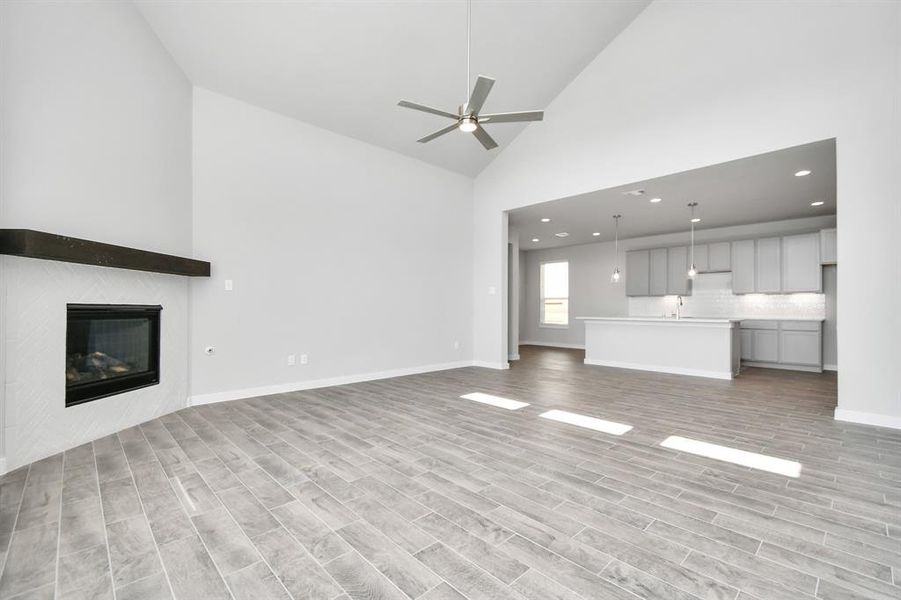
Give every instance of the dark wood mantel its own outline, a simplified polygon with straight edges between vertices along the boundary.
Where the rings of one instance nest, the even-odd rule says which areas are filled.
[[[210,277],[210,263],[198,260],[87,240],[26,229],[0,229],[0,254],[99,266],[195,277]]]

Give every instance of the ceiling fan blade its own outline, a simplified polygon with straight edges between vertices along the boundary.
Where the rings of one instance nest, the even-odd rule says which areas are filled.
[[[420,143],[425,143],[452,131],[458,128],[458,124],[455,123],[451,125],[433,133],[422,138],[416,141]]]
[[[398,106],[420,111],[457,120],[460,116],[446,111],[411,102],[404,100],[398,101]]]
[[[490,150],[498,146],[497,142],[481,127],[479,127],[472,133],[484,147],[486,150]]]
[[[476,83],[466,107],[466,112],[478,114],[482,107],[491,89],[496,81],[492,78],[479,75]]]
[[[522,122],[531,121],[543,121],[543,111],[522,111],[520,112],[513,112],[479,115],[479,121],[487,121],[493,124],[496,123]]]

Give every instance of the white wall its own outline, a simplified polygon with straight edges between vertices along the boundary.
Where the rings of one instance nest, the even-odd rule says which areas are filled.
[[[601,242],[526,252],[525,273],[520,275],[526,280],[527,290],[524,297],[525,325],[520,335],[522,342],[580,347],[584,345],[584,324],[573,319],[577,316],[624,316],[639,313],[629,309],[631,305],[626,295],[625,282],[629,276],[626,267],[625,254],[627,250],[688,244],[687,232],[620,240],[619,267],[623,274],[621,284],[612,284],[609,279],[614,263],[614,242]],[[569,261],[570,277],[570,326],[566,328],[539,327],[539,271],[541,262],[564,260]],[[696,243],[701,244],[711,241],[722,241],[814,231],[835,226],[835,216],[826,216],[738,226],[696,230]],[[658,304],[663,311],[661,298],[649,298],[649,304],[654,306],[654,314],[662,314],[656,309]],[[686,304],[689,309],[692,299],[686,297]],[[787,312],[770,316],[787,316]],[[720,316],[709,313],[700,316]]]
[[[194,89],[194,253],[213,259],[213,279],[192,282],[192,401],[201,402],[297,388],[370,374],[448,365],[471,360],[472,180],[425,164],[202,89]],[[224,292],[224,279],[234,280],[234,292]],[[297,366],[286,365],[288,353],[297,355]],[[213,357],[202,354],[205,345],[217,348]],[[309,354],[309,365],[298,364],[302,353]]]
[[[901,427],[901,374],[896,363],[901,351],[901,316],[896,305],[901,293],[901,254],[897,249],[897,232],[901,229],[899,115],[901,95],[901,2],[814,3],[802,2],[654,2],[547,107],[545,122],[531,125],[477,178],[475,189],[474,358],[494,363],[506,358],[502,297],[489,296],[485,291],[505,279],[503,210],[606,188],[833,137],[837,138],[838,258],[844,269],[838,292],[838,344],[842,367],[839,388],[839,416]]]
[[[28,228],[176,254],[191,254],[191,86],[130,2],[1,2],[0,15],[0,228]],[[188,285],[184,278],[5,256],[0,264],[0,409],[3,457],[11,468],[185,406],[188,371],[186,352]],[[66,302],[163,304],[162,372],[160,385],[64,409],[65,313]]]
[[[0,113],[2,168],[0,183],[0,223],[3,227],[28,228],[180,255],[191,254],[191,86],[131,2],[87,2],[0,2]]]

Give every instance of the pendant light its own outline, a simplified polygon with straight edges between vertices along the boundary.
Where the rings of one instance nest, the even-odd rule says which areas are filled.
[[[688,277],[693,278],[697,275],[697,271],[694,260],[694,233],[695,223],[699,221],[695,216],[695,207],[699,204],[696,202],[692,202],[688,204],[691,212],[690,227],[690,267],[688,271]]]
[[[621,273],[618,264],[619,257],[618,250],[618,227],[621,216],[619,213],[613,216],[615,223],[615,247],[614,268],[611,277],[611,283],[618,283],[621,278]]]

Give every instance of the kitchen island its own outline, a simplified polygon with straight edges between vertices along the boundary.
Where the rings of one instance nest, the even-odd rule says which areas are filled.
[[[741,356],[739,319],[699,318],[625,317],[576,317],[585,323],[585,364],[723,379],[731,379],[739,373]]]

